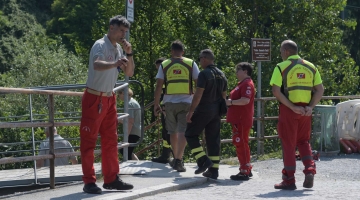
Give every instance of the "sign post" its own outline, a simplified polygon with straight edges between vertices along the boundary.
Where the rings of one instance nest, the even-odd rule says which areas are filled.
[[[251,42],[252,62],[256,61],[257,63],[258,72],[257,77],[257,98],[261,98],[261,61],[271,61],[271,40],[269,39],[251,38]],[[257,154],[264,154],[263,141],[258,140],[257,143]],[[257,120],[257,138],[261,138],[264,134],[261,129],[261,121]],[[258,119],[262,118],[261,117],[261,101],[257,101],[257,113]]]
[[[126,17],[128,21],[132,23],[133,21],[134,23],[134,0],[125,0],[127,1],[126,8],[127,6],[126,11]]]
[[[132,23],[134,22],[134,0],[126,0],[126,17],[129,22]],[[128,101],[129,103],[128,94],[128,87],[126,87],[123,92],[124,96],[124,113],[128,113]],[[128,142],[128,120],[127,116],[124,120],[123,127],[124,137],[123,141],[126,142]],[[132,158],[128,158],[128,147],[124,147],[126,148],[123,148],[123,160],[126,161]],[[125,37],[128,42],[130,42],[129,37],[130,39],[130,29],[129,29]],[[125,82],[128,83],[129,81],[129,77],[127,76],[125,76]]]

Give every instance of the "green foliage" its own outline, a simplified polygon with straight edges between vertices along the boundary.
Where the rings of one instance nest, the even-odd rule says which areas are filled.
[[[79,57],[66,50],[59,39],[53,40],[48,38],[45,33],[45,29],[41,25],[37,23],[35,18],[20,8],[26,6],[26,2],[20,1],[19,3],[9,0],[8,3],[2,6],[3,13],[0,17],[2,37],[0,40],[1,47],[0,52],[1,61],[0,66],[2,73],[0,77],[0,86],[5,87],[30,87],[39,86],[84,83],[85,81],[86,68]],[[1,95],[0,101],[1,109],[0,113],[1,121],[30,121],[29,96],[16,94]],[[29,142],[32,140],[31,129],[21,129],[3,129],[0,133],[0,139],[1,143],[22,142]],[[32,95],[33,102],[32,106],[33,120],[44,121],[48,120],[48,103],[46,95]],[[79,111],[81,107],[79,97],[63,97],[55,96],[55,111],[59,113],[70,111]],[[33,155],[32,152],[33,147],[31,143],[4,146],[0,147],[3,152],[0,157],[23,156]],[[32,162],[18,163],[2,166],[6,168],[19,168],[33,166]],[[72,136],[78,135],[78,131],[73,128],[62,128],[71,130]],[[35,141],[44,138],[35,133]],[[17,150],[28,150],[21,153],[11,153]],[[35,143],[35,149],[38,148],[39,143]],[[41,131],[43,136],[43,129],[36,128]],[[15,118],[11,116],[20,116]]]
[[[359,66],[360,64],[360,2],[356,0],[348,0],[346,6],[344,10],[341,14],[342,19],[344,19],[345,25],[343,28],[344,30],[344,34],[343,39],[344,43],[348,48],[351,56],[355,61],[357,66]],[[358,76],[359,75],[359,71],[358,74],[353,74]]]
[[[42,31],[43,29],[36,21],[34,16],[20,9],[20,5],[17,4],[16,0],[4,0],[5,4],[1,5],[0,10],[3,13],[0,16],[0,35],[2,36],[0,39],[0,73],[3,73],[9,70],[13,66],[15,58],[20,52],[18,50],[21,46],[26,40],[24,37],[28,32],[33,32],[34,35],[45,35]]]
[[[12,69],[1,76],[0,85],[4,87],[18,87],[22,88],[51,85],[71,84],[84,83],[86,71],[81,62],[80,59],[67,51],[60,42],[52,41],[52,44],[45,38],[29,33],[26,37],[32,38],[30,43],[30,39],[26,42],[22,44],[21,49],[17,50],[21,53],[14,59]],[[10,112],[13,115],[23,115],[29,113],[28,104],[28,97],[24,95],[6,95],[5,98],[0,99],[0,102],[5,105],[11,100],[14,104],[16,102],[17,107],[9,106],[4,106],[1,112],[5,115]],[[55,106],[57,111],[79,111],[80,107],[79,102],[79,97],[65,97],[55,96]],[[33,112],[39,112],[42,110],[47,110],[47,96],[43,95],[34,95]],[[4,108],[9,107],[9,110]]]
[[[59,36],[62,38],[63,42],[68,49],[76,53],[81,56],[84,60],[88,58],[88,53],[94,41],[92,40],[91,33],[93,21],[96,15],[98,9],[97,4],[100,0],[79,0],[75,1],[67,0],[55,0],[51,6],[51,11],[52,18],[48,21],[47,26],[48,33],[53,36]]]
[[[155,1],[146,1],[138,0],[135,5],[135,21],[132,25],[130,31],[131,35],[130,39],[135,53],[136,72],[133,78],[141,81],[145,88],[145,105],[153,100],[153,95],[156,71],[153,62],[158,57],[169,57],[169,47],[171,42],[176,39],[183,41],[186,47],[185,57],[196,59],[200,50],[206,48],[211,48],[215,54],[217,63],[226,74],[229,80],[229,90],[236,86],[237,81],[234,75],[234,65],[241,61],[250,61],[250,38],[272,38],[272,62],[262,62],[262,96],[272,96],[269,83],[273,68],[281,60],[279,51],[280,43],[286,39],[292,39],[299,44],[301,56],[317,65],[322,75],[326,89],[325,95],[344,94],[355,94],[358,81],[357,73],[358,69],[355,64],[346,52],[346,48],[341,44],[342,34],[341,28],[343,22],[338,17],[346,1],[329,1],[319,0],[311,2],[305,1],[273,1],[270,7],[267,0],[260,0],[255,3],[249,0],[221,2],[217,0],[195,1],[172,1],[170,7],[167,0]],[[124,2],[119,2],[108,0],[103,0],[98,4],[99,9],[92,28],[92,39],[95,40],[103,36],[106,32],[108,19],[115,15],[124,14]],[[265,108],[268,116],[277,116],[276,102],[268,102]],[[276,134],[275,122],[265,122],[265,135],[271,135]],[[147,132],[147,137],[143,143],[150,144],[157,136],[152,130]],[[274,150],[278,148],[279,142],[265,141],[265,145]],[[151,111],[145,114],[146,125],[155,120]],[[223,129],[222,138],[228,138],[229,127]],[[255,71],[253,78],[257,85],[257,80]],[[251,144],[253,151],[256,144]],[[256,128],[252,134],[257,134]]]
[[[16,78],[14,85],[7,85],[14,87],[30,87],[61,84],[68,84],[85,83],[85,68],[80,59],[67,51],[61,43],[56,41],[49,45],[49,42],[39,37],[32,37],[32,41],[24,43],[20,55],[16,57],[13,68],[9,72],[11,76]]]

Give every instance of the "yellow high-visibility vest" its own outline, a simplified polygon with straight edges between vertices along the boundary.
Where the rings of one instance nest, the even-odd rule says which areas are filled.
[[[192,94],[192,72],[193,60],[188,58],[182,57],[180,58],[174,58],[168,59],[162,62],[161,67],[162,67],[165,79],[164,78],[165,84],[165,94],[167,95],[190,94]]]
[[[317,71],[313,64],[300,58],[298,59],[290,59],[278,64],[277,66],[282,74],[283,82],[281,89],[282,93],[293,103],[309,103],[311,99],[312,95],[312,91],[314,84],[315,78],[315,74]]]

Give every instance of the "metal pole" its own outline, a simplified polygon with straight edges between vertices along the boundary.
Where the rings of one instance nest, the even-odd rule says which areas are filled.
[[[123,140],[126,144],[128,141],[129,134],[128,131],[128,117],[125,117],[123,121],[123,129],[124,135]],[[124,98],[124,113],[128,113],[128,106],[129,102],[128,93],[128,86],[123,90]],[[126,161],[132,158],[128,158],[128,147],[124,147],[126,148],[123,148],[123,161]],[[127,76],[125,76],[125,82],[127,82],[129,81],[129,77]]]
[[[30,94],[29,97],[29,101],[30,117],[30,122],[33,122],[32,104],[32,94]],[[31,127],[32,133],[32,152],[34,157],[35,155],[35,144],[34,131],[34,127]],[[39,183],[37,181],[37,173],[36,162],[38,161],[34,160],[34,172],[35,184]]]
[[[265,130],[264,122],[265,112],[265,101],[261,101],[261,117],[262,115],[261,124],[261,137],[264,138],[265,138],[265,134],[264,136]],[[260,154],[264,154],[264,139],[260,141],[261,146],[260,153]]]
[[[320,152],[323,152],[323,148],[322,148],[323,146],[324,134],[326,127],[326,120],[325,122],[326,117],[326,113],[322,110],[320,108],[321,113],[320,111],[320,120],[321,124],[320,135]]]
[[[261,98],[261,62],[259,61],[257,61],[258,74],[257,75],[257,98]],[[261,120],[257,120],[257,154],[259,155],[262,151],[261,152],[262,146],[261,148],[262,142],[258,139],[261,138]],[[257,117],[260,118],[261,116],[261,101],[257,101]]]
[[[125,117],[123,121],[123,128],[124,136],[123,140],[126,144],[128,141],[128,117]],[[128,87],[127,87],[123,89],[124,99],[124,113],[128,113],[128,105],[129,101],[128,96]],[[128,147],[124,147],[126,148],[123,148],[123,161],[126,161],[132,158],[128,158]],[[126,34],[126,39],[129,43],[130,33],[130,29]],[[124,16],[127,16],[127,14],[128,0],[126,0],[126,6],[125,11],[126,15]],[[125,75],[125,82],[128,83],[129,81],[129,77]]]
[[[49,153],[50,155],[54,155],[54,112],[54,95],[52,94],[51,93],[48,97],[49,103],[49,122],[53,124],[52,125],[49,129]],[[54,157],[51,159],[49,159],[50,163],[50,187],[51,189],[55,189],[55,170],[54,159],[55,159]]]

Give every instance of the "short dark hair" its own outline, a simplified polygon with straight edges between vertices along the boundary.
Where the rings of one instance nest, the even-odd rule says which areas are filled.
[[[130,28],[130,23],[125,17],[121,15],[116,15],[118,16],[115,16],[111,18],[110,17],[109,25],[114,25],[121,26],[121,25],[127,28]]]
[[[185,48],[183,44],[180,40],[174,40],[176,41],[172,42],[171,47],[172,50],[177,51],[184,51]]]
[[[158,58],[155,62],[155,64],[160,64],[165,60],[167,59],[163,57],[160,58]]]
[[[294,41],[290,40],[286,40],[281,43],[281,47],[283,47],[283,49],[288,50],[292,55],[293,53],[293,55],[298,53],[298,49],[297,45]]]
[[[254,68],[250,63],[246,62],[241,62],[237,64],[235,68],[236,68],[236,71],[240,70],[240,69],[244,71],[246,70],[247,71],[247,75],[250,76],[251,76]]]
[[[202,49],[199,55],[199,57],[204,57],[212,61],[216,60],[215,59],[215,57],[213,51],[210,49],[204,49],[203,51]]]

